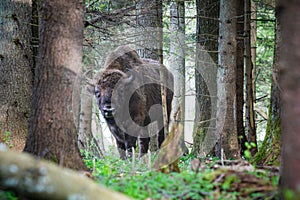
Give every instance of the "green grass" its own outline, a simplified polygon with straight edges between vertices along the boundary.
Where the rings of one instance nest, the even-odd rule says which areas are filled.
[[[238,171],[216,167],[219,164],[217,158],[204,158],[200,160],[201,166],[197,172],[191,170],[191,161],[196,157],[193,155],[183,156],[180,160],[179,165],[181,172],[165,174],[149,168],[147,161],[147,156],[141,160],[137,159],[133,170],[131,161],[121,160],[114,155],[108,155],[101,159],[95,159],[87,152],[83,152],[85,164],[91,169],[93,169],[93,175],[96,182],[114,190],[121,192],[134,199],[148,200],[157,199],[184,199],[188,200],[199,199],[203,199],[207,200],[214,199],[222,200],[247,199],[280,199],[277,190],[279,176],[275,174],[267,171],[257,170],[251,172],[236,170]],[[0,190],[0,199],[9,200],[18,200],[14,193]],[[292,199],[293,194],[290,192],[285,192],[286,199]],[[155,159],[154,155],[151,162]]]
[[[104,185],[109,188],[123,193],[134,199],[225,199],[279,199],[277,192],[278,176],[269,174],[268,172],[246,172],[240,173],[218,169],[213,169],[216,159],[202,160],[202,163],[204,163],[198,173],[190,170],[190,163],[194,156],[190,155],[181,158],[179,166],[182,173],[174,173],[166,174],[150,169],[144,159],[136,161],[133,173],[131,162],[118,159],[111,156],[107,156],[100,160],[86,158],[85,162],[88,167],[95,170],[93,174],[97,182]],[[261,192],[259,188],[268,186],[275,189]],[[247,185],[247,181],[254,181],[254,184]],[[255,184],[258,184],[257,188]]]
[[[3,200],[18,200],[18,197],[16,197],[15,193],[14,193],[10,191],[0,191],[0,199]]]

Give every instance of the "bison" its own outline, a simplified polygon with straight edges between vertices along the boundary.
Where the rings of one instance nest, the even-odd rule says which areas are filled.
[[[137,138],[139,142],[139,158],[148,152],[150,137],[154,133],[149,133],[149,126],[155,127],[151,129],[157,136],[158,147],[160,147],[164,139],[163,118],[162,106],[160,72],[163,71],[165,80],[163,84],[167,89],[166,96],[168,121],[170,116],[173,93],[173,75],[163,66],[156,61],[148,59],[142,59],[138,56],[137,52],[128,46],[120,46],[108,56],[105,63],[104,70],[95,75],[95,94],[98,106],[111,132],[115,138],[120,156],[123,160],[132,156],[132,148],[136,148]]]

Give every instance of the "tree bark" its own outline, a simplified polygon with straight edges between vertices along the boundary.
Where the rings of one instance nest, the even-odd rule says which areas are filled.
[[[180,123],[182,128],[181,139],[181,147],[184,152],[189,152],[184,142],[184,135],[185,113],[185,47],[186,49],[185,42],[185,2],[181,0],[174,0],[170,2],[170,17],[171,15],[170,22],[170,65],[172,73],[174,77],[174,94],[172,104],[172,111],[169,117],[173,123]],[[180,115],[182,115],[177,118],[181,121],[175,122],[176,118],[175,114],[180,108]]]
[[[149,1],[145,0],[140,0],[136,3],[137,15],[136,19],[137,25],[136,30],[137,34],[136,41],[135,40],[136,48],[137,52],[141,58],[147,58],[155,60],[159,60],[161,55],[159,55],[160,42],[163,40],[159,36],[159,31],[158,27],[162,28],[162,24],[160,24],[160,18],[162,18],[162,7],[158,4],[162,4],[160,0]]]
[[[238,139],[241,152],[241,155],[244,155],[244,151],[247,150],[246,146],[246,142],[248,141],[245,133],[244,120],[244,76],[245,78],[244,72],[245,74],[244,65],[244,13],[244,6],[245,2],[246,1],[242,0],[237,2],[237,22],[236,20],[237,26],[237,36],[236,34],[237,40],[237,44],[236,65],[236,70],[237,68],[236,75],[236,93],[237,97],[236,104],[237,109],[236,112],[236,118],[237,124],[236,122],[238,137]]]
[[[1,148],[0,153],[0,187],[3,188],[15,191],[19,196],[34,200],[38,200],[42,199],[47,200],[76,199],[106,199],[127,200],[129,198],[122,194],[103,187],[103,186],[97,184],[93,181],[79,173],[65,168],[60,167],[50,162],[36,159],[25,153],[18,153],[10,151],[4,151]]]
[[[262,144],[257,154],[253,157],[253,162],[260,165],[279,165],[280,163],[281,145],[280,141],[281,129],[281,122],[280,118],[281,114],[281,90],[278,82],[279,72],[279,65],[280,37],[281,37],[280,30],[280,26],[278,17],[278,13],[276,10],[275,13],[276,18],[275,25],[275,37],[273,67],[271,89],[271,93],[269,109],[268,113],[266,133]]]
[[[94,156],[99,158],[103,157],[103,153],[99,146],[98,142],[92,133],[92,116],[93,104],[92,106],[93,99],[92,95],[87,91],[87,87],[92,87],[86,85],[82,82],[81,90],[81,94],[79,122],[78,141],[78,146],[80,150],[84,150],[89,152],[90,153]],[[93,91],[94,88],[90,88],[89,91]]]
[[[137,52],[141,58],[147,58],[157,60],[162,64],[163,63],[162,42],[162,1],[158,0],[150,1],[144,0],[140,0],[136,3],[137,15],[136,21],[137,23],[136,31],[137,35],[135,43],[136,43],[136,48]],[[150,151],[154,151],[158,150],[157,136],[152,136],[150,139]],[[157,131],[151,129],[148,131],[152,132]],[[162,87],[162,93],[166,92]],[[154,134],[149,134],[152,135]]]
[[[31,19],[32,26],[31,24],[32,30],[32,38],[31,42],[32,44],[33,62],[33,74],[34,72],[35,67],[36,69],[38,53],[39,41],[39,30],[41,18],[41,10],[42,2],[39,0],[32,0],[32,21]],[[34,75],[33,76],[34,78]]]
[[[166,82],[170,79],[166,76],[165,68],[163,64],[163,15],[162,17],[163,9],[163,5],[161,0],[156,0],[156,6],[157,20],[156,27],[158,35],[157,34],[158,40],[158,51],[157,49],[159,59],[160,67],[159,71],[160,71],[161,94],[162,103],[161,101],[162,108],[163,120],[164,137],[165,139],[169,132],[169,117],[167,105],[167,85],[170,85]],[[172,82],[172,86],[171,90],[174,90],[174,82]]]
[[[279,16],[280,30],[281,36],[279,60],[279,73],[281,93],[282,107],[281,119],[282,127],[282,159],[281,182],[281,189],[289,189],[295,192],[294,199],[299,199],[300,194],[299,190],[300,180],[300,173],[295,173],[300,170],[300,162],[299,158],[300,146],[300,120],[300,80],[300,42],[299,38],[300,32],[300,1],[286,1],[280,0],[277,9]]]
[[[218,156],[221,157],[222,148],[227,159],[228,158],[236,159],[240,158],[240,152],[238,142],[238,136],[236,122],[235,113],[237,109],[236,104],[237,100],[236,87],[236,54],[237,46],[236,35],[237,29],[236,25],[237,7],[237,0],[220,0],[220,19],[219,42],[219,62],[217,78],[218,87],[217,96],[218,96],[217,103],[217,122],[216,126],[217,132],[220,138]]]
[[[246,77],[246,123],[248,134],[248,141],[256,146],[251,147],[250,151],[252,156],[256,154],[258,150],[257,146],[256,131],[255,119],[254,104],[254,95],[253,91],[254,91],[253,79],[252,74],[253,76],[253,68],[251,56],[251,24],[250,26],[251,18],[251,1],[249,0],[245,0],[244,3],[244,57],[245,61]]]
[[[0,140],[11,146],[11,148],[19,151],[23,150],[26,140],[30,107],[31,96],[33,81],[33,59],[31,47],[31,41],[32,33],[30,23],[31,25],[31,6],[32,0],[14,1],[2,0],[0,3],[0,39],[0,119]]]
[[[251,34],[250,32],[251,38],[251,57],[253,69],[252,70],[253,73],[252,74],[253,83],[252,83],[254,87],[253,88],[253,96],[255,100],[256,98],[256,80],[255,82],[256,76],[256,51],[257,33],[257,3],[253,1],[251,1],[251,24],[250,22],[251,30]]]
[[[80,77],[82,58],[83,22],[83,14],[84,4],[80,1],[71,0],[62,2],[58,0],[44,0],[42,9],[43,13],[41,21],[38,64],[36,70],[30,121],[28,138],[26,142],[25,151],[46,159],[51,160],[63,166],[75,169],[86,169],[80,155],[77,143],[77,131],[79,111]]]
[[[212,151],[218,138],[215,131],[216,121],[216,101],[217,91],[216,78],[217,74],[218,52],[219,19],[219,14],[220,0],[197,0],[196,3],[197,10],[196,49],[196,63],[195,76],[196,98],[196,102],[195,121],[193,134],[194,152],[195,153],[200,156],[206,155]]]
[[[172,103],[172,108],[171,120],[175,120],[174,114],[181,106],[181,115],[180,119],[184,121],[185,104],[185,6],[184,1],[175,0],[170,2],[170,17],[171,15],[170,22],[170,64],[171,68],[174,78],[174,97]],[[184,124],[183,124],[183,132],[184,130]]]

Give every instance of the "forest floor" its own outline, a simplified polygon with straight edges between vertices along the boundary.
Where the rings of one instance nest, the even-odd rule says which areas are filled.
[[[280,195],[278,191],[279,173],[278,167],[266,166],[254,166],[245,160],[219,160],[215,158],[208,157],[200,159],[196,158],[191,154],[184,156],[167,166],[171,166],[178,172],[161,173],[167,169],[173,168],[164,168],[164,170],[157,169],[153,169],[154,164],[157,160],[158,155],[148,155],[144,156],[140,159],[134,158],[126,160],[119,159],[117,155],[112,153],[100,159],[91,156],[88,151],[83,152],[85,163],[92,173],[87,172],[94,181],[111,189],[125,194],[133,199],[150,200],[169,200],[173,199],[192,200],[204,199],[205,200],[224,200],[245,199],[249,200],[260,199],[266,200],[271,199],[280,199]],[[5,192],[0,190],[0,199],[11,200],[20,200],[14,193],[9,191]],[[285,199],[294,199],[288,197],[285,193]]]
[[[134,164],[127,160],[121,160],[112,155],[100,160],[94,159],[90,159],[86,156],[85,162],[93,171],[94,180],[112,189],[123,193],[134,199],[145,199],[149,200],[156,199],[215,199],[219,200],[247,199],[280,199],[278,191],[279,170],[278,167],[260,166],[255,167],[248,162],[244,160],[237,161],[229,160],[220,161],[215,158],[198,159],[191,155],[181,157],[179,163],[180,173],[162,173],[156,170],[151,169],[149,159],[135,160]]]

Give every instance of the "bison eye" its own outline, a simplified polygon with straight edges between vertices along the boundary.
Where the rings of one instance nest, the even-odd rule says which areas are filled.
[[[98,98],[100,98],[101,94],[100,95],[100,91],[98,87],[96,87],[95,90],[95,96]]]
[[[100,98],[100,93],[101,92],[97,91],[96,90],[95,95],[97,98]]]

